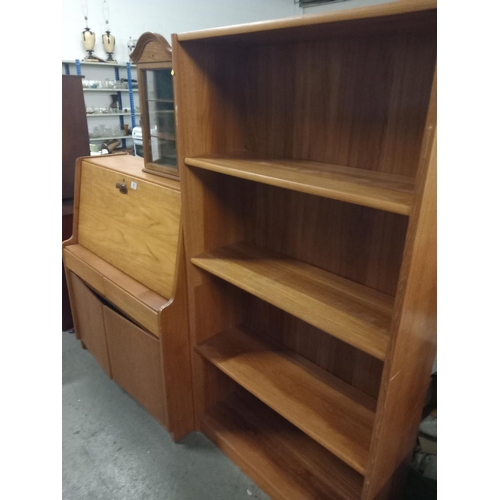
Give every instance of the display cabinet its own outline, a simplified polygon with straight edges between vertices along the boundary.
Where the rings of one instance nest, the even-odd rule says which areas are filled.
[[[410,0],[337,12],[173,35],[174,77],[178,132],[178,149],[185,228],[196,425],[272,497],[284,499],[399,499],[416,438],[435,354],[436,323],[436,2]]]
[[[130,56],[137,66],[142,114],[142,134],[144,150],[144,170],[150,173],[167,177],[178,178],[175,127],[175,113],[172,72],[172,50],[169,44],[161,35],[150,33],[144,33],[138,40],[135,50]]]

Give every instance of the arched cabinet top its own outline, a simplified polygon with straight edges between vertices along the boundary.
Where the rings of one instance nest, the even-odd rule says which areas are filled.
[[[166,39],[161,35],[156,33],[146,32],[139,37],[135,49],[130,55],[131,60],[136,64],[147,63],[151,63],[172,62],[172,48]]]

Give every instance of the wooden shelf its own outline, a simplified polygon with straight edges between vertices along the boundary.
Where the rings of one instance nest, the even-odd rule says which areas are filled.
[[[259,156],[248,153],[238,156],[217,156],[185,158],[185,163],[191,166],[262,183],[333,199],[405,215],[408,215],[413,204],[414,194],[414,180],[408,177],[349,167],[302,160],[293,160]]]
[[[193,264],[330,334],[355,347],[379,359],[384,360],[388,345],[388,336],[393,306],[393,300],[390,296],[275,252],[247,243],[238,243],[227,247],[224,247],[191,259]]]
[[[113,139],[132,139],[132,136],[130,135],[125,135],[121,136],[118,136],[102,137],[93,138],[95,137],[89,137],[89,142],[106,140]]]
[[[129,92],[129,89],[99,89],[83,88],[83,91],[86,92],[106,92],[110,93],[123,92]],[[138,89],[132,89],[133,92],[138,92]]]
[[[174,134],[166,132],[160,132],[156,131],[158,132],[152,133],[150,135],[152,138],[157,138],[162,140],[175,141],[176,139]]]
[[[131,112],[126,112],[122,113],[87,113],[86,116],[89,117],[105,117],[124,116],[131,116]],[[135,113],[135,117],[136,116],[140,115],[139,111],[138,113]]]
[[[172,103],[174,102],[173,99],[162,99],[148,98],[147,101],[150,102],[170,103]]]
[[[337,500],[360,499],[363,477],[334,456],[280,416],[252,396],[247,394],[234,394],[220,402],[202,418],[202,431],[263,488],[275,498],[290,500]]]
[[[374,418],[375,401],[332,375],[292,352],[279,349],[272,343],[247,335],[241,327],[231,329],[216,335],[195,347],[196,351],[247,390],[361,474],[365,472]]]
[[[80,59],[80,65],[90,66],[111,67],[126,67],[126,63],[120,62],[106,63],[108,62],[99,63],[101,62],[89,62],[81,61]],[[76,64],[76,60],[64,60],[63,59],[62,64],[71,64],[75,65]],[[136,65],[132,63],[129,65],[135,69]]]

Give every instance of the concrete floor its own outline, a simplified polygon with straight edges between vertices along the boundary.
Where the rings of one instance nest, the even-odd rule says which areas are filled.
[[[252,498],[262,500],[269,498],[220,451],[204,435],[192,432],[178,443],[174,444],[168,434],[153,417],[115,383],[108,378],[89,352],[82,349],[74,334],[63,332],[63,391],[63,434],[62,463],[63,500],[248,500]]]

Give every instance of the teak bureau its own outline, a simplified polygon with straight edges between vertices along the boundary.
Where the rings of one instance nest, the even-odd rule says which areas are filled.
[[[106,373],[143,405],[168,430],[176,441],[193,429],[193,408],[187,313],[187,304],[183,240],[180,222],[180,182],[144,173],[142,158],[125,155],[78,158],[76,172],[73,236],[63,244],[63,254],[76,333],[84,345],[93,355]]]

